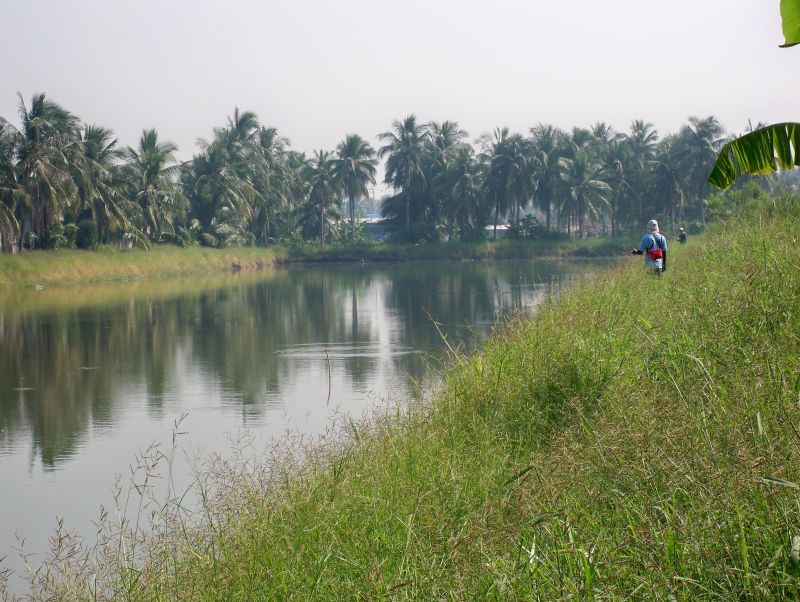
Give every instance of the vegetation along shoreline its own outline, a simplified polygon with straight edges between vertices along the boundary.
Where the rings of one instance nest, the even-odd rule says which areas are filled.
[[[237,247],[218,249],[204,247],[180,248],[159,245],[146,250],[89,250],[63,249],[48,251],[27,251],[17,254],[0,254],[0,290],[44,286],[70,286],[97,282],[217,273],[227,271],[245,271],[272,268],[276,266],[307,263],[350,262],[356,263],[446,260],[541,259],[554,258],[572,259],[622,256],[631,239],[588,238],[562,241],[517,241],[509,240],[411,245],[399,243],[365,243],[326,247],[308,246],[288,249],[281,248]]]
[[[502,126],[473,138],[454,121],[426,122],[413,114],[393,121],[388,129],[377,134],[375,148],[359,134],[347,133],[334,150],[297,151],[275,127],[265,125],[255,113],[237,108],[189,160],[180,160],[176,144],[160,138],[157,130],[143,130],[137,145],[123,147],[110,128],[92,125],[42,93],[20,101],[17,119],[0,116],[0,253],[39,249],[176,246],[213,248],[252,247],[292,250],[314,243],[335,247],[361,244],[375,238],[391,243],[465,243],[505,237],[515,240],[555,241],[590,236],[638,236],[643,223],[654,217],[673,234],[682,226],[693,235],[701,232],[707,220],[708,176],[726,132],[716,117],[691,117],[678,131],[662,136],[649,121],[634,119],[623,133],[602,122],[563,130],[546,123],[532,124],[523,134]],[[772,178],[791,182],[790,175],[778,174]]]

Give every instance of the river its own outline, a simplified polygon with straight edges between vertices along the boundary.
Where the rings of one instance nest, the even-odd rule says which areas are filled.
[[[20,570],[16,532],[24,534],[26,551],[35,553],[30,562],[40,561],[60,514],[68,527],[90,537],[102,503],[108,507],[115,476],[124,484],[138,453],[154,441],[169,446],[176,419],[180,421],[182,459],[225,451],[242,430],[264,445],[288,432],[312,436],[323,432],[336,414],[362,415],[373,407],[408,399],[416,385],[435,373],[448,344],[465,352],[477,349],[494,326],[516,311],[530,312],[556,290],[591,270],[585,263],[506,261],[489,263],[451,262],[302,267],[260,272],[5,293],[0,298],[0,554],[10,553],[4,565]],[[191,461],[181,459],[173,468],[179,481],[190,479]]]

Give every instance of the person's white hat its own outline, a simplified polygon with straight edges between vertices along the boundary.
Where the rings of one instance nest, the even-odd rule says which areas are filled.
[[[648,222],[647,226],[649,234],[650,233],[658,233],[659,231],[659,227],[657,222],[654,218]]]

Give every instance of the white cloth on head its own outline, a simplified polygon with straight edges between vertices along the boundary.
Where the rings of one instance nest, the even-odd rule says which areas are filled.
[[[657,221],[653,219],[649,221],[647,225],[648,231],[650,234],[659,233],[659,227]]]

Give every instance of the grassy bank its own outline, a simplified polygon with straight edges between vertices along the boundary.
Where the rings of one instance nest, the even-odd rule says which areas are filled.
[[[249,248],[217,249],[199,247],[183,248],[162,246],[146,251],[137,249],[125,251],[108,250],[94,251],[68,250],[44,251],[27,251],[18,255],[0,254],[0,289],[37,286],[65,286],[93,282],[139,278],[230,271],[235,263],[242,269],[254,269],[273,265],[283,251],[272,249]]]
[[[64,598],[171,599],[557,599],[571,597],[670,599],[763,599],[800,596],[800,283],[800,268],[789,250],[797,244],[798,199],[793,199],[750,220],[727,224],[701,248],[692,244],[672,251],[669,271],[660,280],[643,273],[641,257],[567,292],[531,317],[514,320],[475,357],[455,357],[440,392],[362,423],[343,419],[339,435],[313,446],[289,445],[270,460],[241,458],[209,461],[198,480],[204,512],[187,517],[177,497],[160,506],[156,528],[145,541],[125,537],[125,529],[107,528],[98,548],[68,556],[70,542],[35,578],[43,593],[61,592]]]
[[[581,240],[577,239],[563,240],[533,240],[527,241],[507,240],[429,244],[382,244],[362,243],[332,246],[308,246],[291,250],[283,261],[300,263],[305,262],[332,262],[353,261],[377,262],[439,260],[478,260],[509,259],[605,257],[624,253],[635,241],[629,238],[588,238]]]

